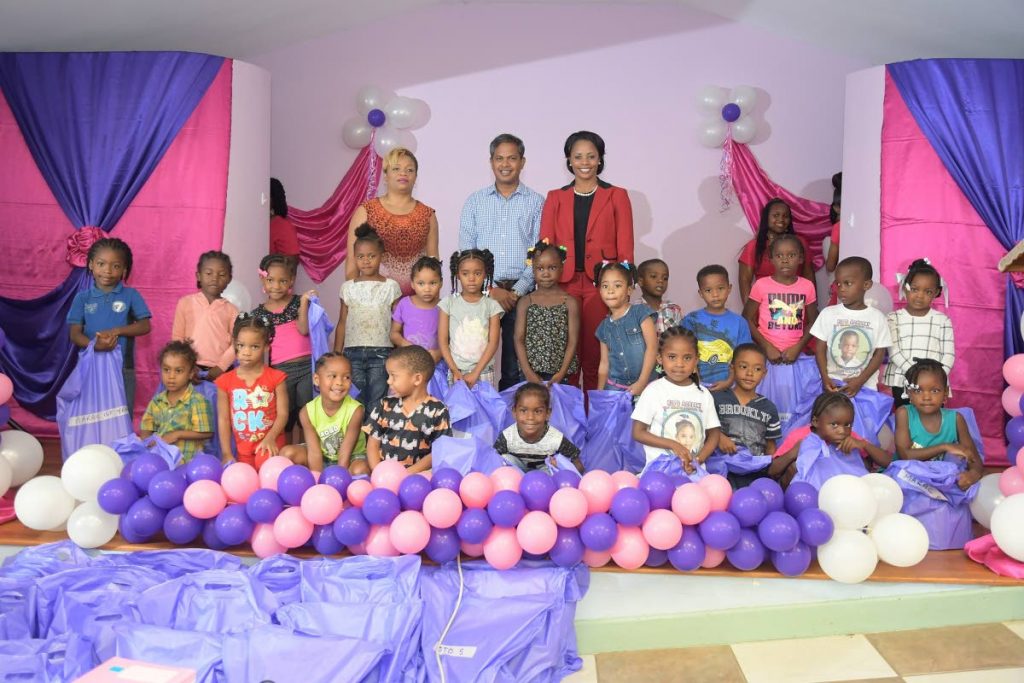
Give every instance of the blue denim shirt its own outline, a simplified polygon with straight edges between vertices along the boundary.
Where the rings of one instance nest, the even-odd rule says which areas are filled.
[[[609,368],[608,381],[623,385],[630,385],[639,379],[646,349],[641,328],[642,321],[649,317],[656,320],[656,313],[644,304],[632,304],[626,314],[614,321],[609,314],[598,326],[596,333],[597,338],[608,347],[608,356]]]

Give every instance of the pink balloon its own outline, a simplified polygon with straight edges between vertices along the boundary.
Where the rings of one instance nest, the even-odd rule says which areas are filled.
[[[504,466],[498,468],[491,473],[490,478],[494,485],[494,492],[504,490],[508,490],[518,492],[520,482],[522,478],[522,472],[516,468],[509,466]]]
[[[350,503],[356,507],[362,507],[363,502],[368,494],[373,490],[373,484],[367,479],[354,479],[347,488],[346,495]]]
[[[520,545],[524,551],[532,554],[539,555],[546,553],[552,549],[557,538],[557,526],[553,519],[546,513],[539,511],[531,511],[526,514],[520,522],[516,529],[516,535]]]
[[[370,527],[370,531],[365,542],[366,553],[371,556],[380,557],[394,557],[400,554],[390,540],[390,526],[374,525]]]
[[[0,406],[8,402],[13,394],[13,384],[9,377],[4,374],[0,373]]]
[[[726,559],[726,555],[725,551],[705,546],[705,557],[702,562],[701,566],[705,568],[713,568],[719,566]]]
[[[680,520],[673,512],[663,509],[656,509],[651,511],[642,526],[643,536],[650,546],[660,550],[667,550],[675,546],[680,540],[683,532]]]
[[[1016,466],[1024,472],[1024,446],[1018,450],[1018,451],[1015,457]]]
[[[314,481],[315,483],[319,483],[320,475],[321,477],[321,472],[319,471],[312,471],[311,469],[311,474],[313,475]]]
[[[459,488],[459,492],[463,502],[467,508],[484,508],[490,500],[494,492],[494,484],[489,476],[480,472],[471,472],[464,477],[461,482]]]
[[[612,561],[624,569],[636,569],[644,565],[648,558],[650,548],[640,529],[636,527],[627,527],[619,525],[617,540],[611,550]]]
[[[593,551],[589,549],[585,549],[583,557],[583,561],[588,567],[595,568],[606,566],[611,559],[611,552],[607,551]]]
[[[365,543],[361,543],[348,546],[349,552],[353,555],[366,555],[367,553]]]
[[[266,488],[276,491],[278,479],[282,471],[293,464],[289,459],[283,456],[273,456],[263,463],[259,470],[260,486]]]
[[[220,483],[230,502],[244,504],[254,492],[260,488],[260,479],[256,469],[247,463],[237,462],[230,465],[223,470]]]
[[[1024,474],[1017,466],[1007,468],[1001,474],[999,480],[999,490],[1006,496],[1010,496],[1024,492]]]
[[[463,511],[462,501],[458,494],[449,489],[440,488],[432,491],[425,497],[422,513],[431,526],[441,529],[449,528],[457,523]]]
[[[705,519],[711,511],[711,499],[706,490],[694,483],[685,483],[674,492],[672,499],[672,510],[682,523],[686,525],[696,525]]]
[[[260,524],[255,526],[250,542],[254,553],[261,559],[277,554],[285,553],[288,549],[278,543],[274,535],[273,524]]]
[[[616,486],[616,490],[629,487],[630,488],[639,488],[639,478],[634,474],[627,471],[617,471],[611,475],[612,479]]]
[[[199,480],[189,485],[184,494],[183,503],[186,510],[189,514],[198,519],[210,519],[217,516],[227,506],[227,496],[219,483],[209,480]]]
[[[300,507],[303,515],[307,520],[316,525],[332,524],[341,513],[343,504],[341,494],[332,486],[325,484],[316,484],[305,491],[301,499]]]
[[[609,473],[599,470],[594,470],[584,474],[579,483],[578,488],[586,497],[588,504],[588,513],[593,514],[608,511],[613,497],[618,488]]]
[[[408,510],[399,514],[391,523],[389,535],[391,544],[400,554],[417,554],[425,548],[430,538],[431,528],[421,512]]]
[[[710,474],[699,481],[698,485],[703,488],[710,498],[711,506],[711,511],[725,511],[728,507],[732,494],[732,488],[726,477],[718,474]]]
[[[1010,386],[1003,390],[1001,398],[1002,407],[1007,414],[1011,417],[1021,416],[1021,412],[1019,403],[1023,393],[1020,389]]]
[[[408,475],[406,467],[400,462],[396,460],[383,460],[372,470],[370,480],[375,488],[385,488],[397,494],[401,483]]]
[[[313,532],[313,524],[303,516],[301,508],[297,507],[288,507],[282,511],[273,523],[274,536],[277,542],[286,548],[296,548],[300,547],[310,540]]]
[[[460,543],[462,553],[470,557],[481,557],[484,553],[484,547],[482,543],[478,544],[471,544],[464,541]]]
[[[500,570],[510,569],[516,565],[522,557],[523,550],[519,543],[515,529],[495,527],[483,544],[485,560],[494,568]]]
[[[1017,354],[1005,360],[1003,367],[1003,375],[1009,385],[1020,390],[1024,390],[1024,354]]]
[[[588,502],[585,494],[574,488],[559,488],[550,499],[549,508],[551,516],[558,525],[567,528],[576,528],[586,519],[588,508]]]

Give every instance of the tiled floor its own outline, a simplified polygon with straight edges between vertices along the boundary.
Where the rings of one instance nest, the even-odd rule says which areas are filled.
[[[566,679],[567,683],[819,683],[833,682],[854,683],[1024,683],[1024,621],[872,634],[761,642],[671,650],[654,650],[585,656],[583,670]]]

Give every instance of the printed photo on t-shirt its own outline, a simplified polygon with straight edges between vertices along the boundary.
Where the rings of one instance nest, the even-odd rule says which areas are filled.
[[[666,410],[664,418],[661,422],[663,429],[662,437],[676,441],[685,447],[692,453],[698,453],[705,441],[705,429],[699,412],[687,410]]]
[[[862,328],[851,326],[841,326],[837,324],[828,348],[830,364],[842,375],[856,375],[865,367],[873,351],[871,339]]]
[[[770,316],[769,329],[786,330],[802,330],[804,325],[806,297],[801,294],[789,292],[790,293],[771,293],[767,295],[769,315]]]

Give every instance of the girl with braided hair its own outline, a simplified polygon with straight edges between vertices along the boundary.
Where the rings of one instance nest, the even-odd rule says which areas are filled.
[[[494,385],[494,359],[500,340],[500,318],[504,311],[500,304],[486,295],[486,291],[493,283],[494,259],[490,250],[469,249],[455,252],[449,259],[453,292],[439,303],[438,340],[442,355],[449,368],[449,383],[464,380],[470,387],[480,380]]]

